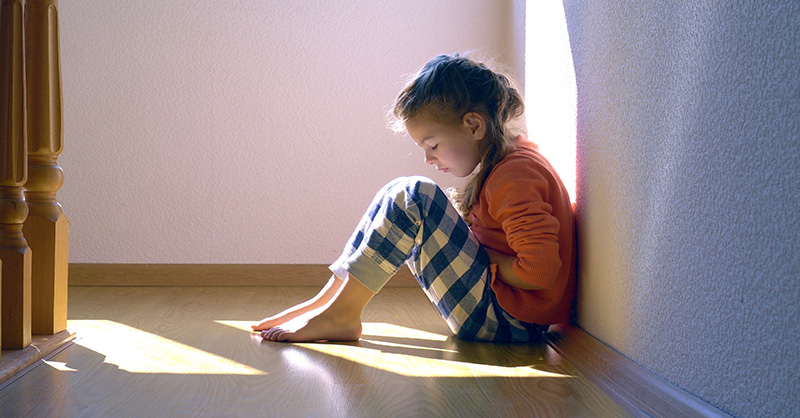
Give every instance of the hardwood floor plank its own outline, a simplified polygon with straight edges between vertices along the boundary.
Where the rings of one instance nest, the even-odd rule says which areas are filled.
[[[421,290],[413,288],[387,288],[375,297],[364,313],[364,338],[356,343],[291,344],[267,342],[248,330],[248,324],[314,295],[318,289],[301,287],[272,288],[256,287],[188,287],[184,288],[76,287],[70,289],[69,325],[78,335],[76,342],[0,391],[3,416],[215,416],[298,416],[384,417],[405,416],[629,416],[623,409],[561,359],[545,344],[492,344],[455,340]]]

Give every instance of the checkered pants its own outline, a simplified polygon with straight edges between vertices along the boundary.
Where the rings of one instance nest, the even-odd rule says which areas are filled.
[[[348,242],[344,253],[329,267],[337,277],[344,279],[350,275],[376,294],[399,269],[403,263],[407,264],[422,288],[455,334],[461,339],[505,342],[537,340],[548,327],[518,321],[501,308],[490,285],[491,270],[488,256],[466,223],[459,215],[444,193],[432,180],[422,177],[398,178],[386,185],[376,196]]]

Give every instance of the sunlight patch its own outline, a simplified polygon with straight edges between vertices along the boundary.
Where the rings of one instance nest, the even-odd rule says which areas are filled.
[[[362,336],[367,337],[371,336],[390,337],[417,339],[432,341],[446,341],[448,337],[444,335],[401,326],[392,324],[383,323],[366,322],[362,324]],[[216,320],[213,322],[237,329],[252,332],[250,325],[254,323],[253,321],[221,320]]]
[[[281,353],[284,359],[300,370],[319,371],[314,359],[309,358],[308,353],[296,348],[341,358],[367,366],[410,377],[505,377],[572,378],[570,375],[541,371],[529,366],[500,366],[465,362],[461,361],[430,358],[431,352],[446,356],[459,353],[448,343],[448,336],[393,324],[365,322],[362,326],[362,341],[380,349],[345,344],[303,343],[287,344],[281,347]],[[252,333],[250,326],[253,321],[216,320],[217,323],[250,332],[260,338],[259,333]],[[420,355],[392,353],[391,350],[409,353],[418,352]],[[391,338],[395,341],[382,341],[381,338]],[[432,341],[445,344],[431,344]]]
[[[488,377],[569,378],[573,376],[541,371],[528,366],[520,366],[508,367],[429,358],[414,355],[398,354],[360,347],[335,344],[311,343],[298,344],[305,349],[338,357],[357,363],[405,376],[412,377]]]
[[[362,324],[362,336],[370,336],[393,337],[415,339],[420,339],[432,341],[446,341],[448,337],[444,335],[401,326],[387,323],[374,323],[368,322]]]
[[[51,361],[47,360],[43,360],[43,364],[44,363],[53,368],[59,371],[67,371],[74,372],[78,370],[71,368],[67,366],[65,362]]]
[[[109,320],[71,320],[71,326],[78,330],[81,337],[75,343],[105,356],[105,363],[117,365],[120,369],[133,373],[200,374],[249,375],[266,375],[264,371],[253,368],[230,359],[213,354],[164,337]]]
[[[375,345],[382,346],[398,348],[404,348],[414,350],[425,350],[441,352],[457,354],[459,351],[455,350],[443,348],[425,347],[417,345],[409,344],[396,343],[383,341],[366,339],[362,338],[360,341],[368,343]]]

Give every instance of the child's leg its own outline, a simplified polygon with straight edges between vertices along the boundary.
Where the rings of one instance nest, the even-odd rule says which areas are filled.
[[[501,308],[490,285],[491,273],[488,256],[467,224],[459,215],[442,190],[431,180],[421,177],[397,179],[385,187],[376,197],[350,241],[345,252],[330,268],[337,276],[343,277],[348,273],[376,294],[406,261],[426,293],[448,324],[452,331],[462,338],[498,341],[525,341],[539,337],[544,326],[522,323],[509,315]]]
[[[262,333],[266,339],[277,341],[307,341],[323,339],[357,339],[360,335],[360,316],[364,307],[407,260],[422,286],[452,330],[462,338],[496,340],[523,340],[529,337],[528,327],[520,324],[501,309],[489,285],[489,259],[472,232],[438,186],[430,180],[420,177],[396,179],[384,187],[376,196],[347,245],[343,254],[330,268],[337,277],[347,280],[340,291],[327,305],[300,315],[282,325]]]
[[[343,281],[332,275],[328,282],[317,295],[310,299],[285,310],[273,316],[262,319],[260,323],[251,325],[252,329],[256,331],[266,330],[286,322],[308,312],[319,308],[331,301],[341,288]]]
[[[304,312],[278,325],[266,320],[271,329],[263,328],[262,337],[274,341],[356,340],[360,337],[361,327],[360,319],[363,309],[372,297],[395,273],[408,257],[415,244],[416,230],[410,231],[418,223],[419,215],[414,207],[413,199],[406,199],[408,186],[415,183],[410,179],[396,179],[379,191],[351,237],[341,257],[331,267],[336,279],[342,283],[340,292],[327,303],[318,308],[309,310],[306,306],[291,309],[292,313]]]
[[[353,340],[360,338],[361,328],[360,317],[363,309],[372,297],[396,272],[408,256],[407,254],[396,260],[395,266],[378,266],[372,260],[373,250],[361,248],[371,240],[364,240],[365,236],[380,235],[395,227],[392,222],[404,208],[390,203],[396,198],[397,190],[404,187],[406,179],[398,179],[387,185],[378,193],[350,239],[343,255],[330,267],[334,273],[327,286],[338,290],[326,292],[324,288],[316,298],[296,306],[273,317],[267,318],[260,324],[252,326],[254,330],[262,330],[262,335],[265,339],[276,341]],[[414,237],[405,237],[401,246],[410,250],[414,243]],[[336,314],[343,316],[341,324],[335,324],[331,316]],[[394,237],[403,237],[404,231],[389,234]],[[357,326],[353,326],[353,317],[357,320]]]

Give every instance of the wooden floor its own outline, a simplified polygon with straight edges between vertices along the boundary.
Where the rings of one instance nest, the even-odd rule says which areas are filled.
[[[364,316],[364,337],[357,343],[286,344],[261,341],[259,336],[248,331],[248,323],[312,296],[318,289],[301,287],[71,287],[69,295],[69,328],[76,333],[76,339],[61,351],[0,387],[0,417],[161,417],[184,416],[235,417],[244,416],[309,417],[487,416],[522,417],[622,417],[630,415],[566,363],[545,344],[489,344],[455,340],[422,292],[414,288],[385,288],[368,306]]]

